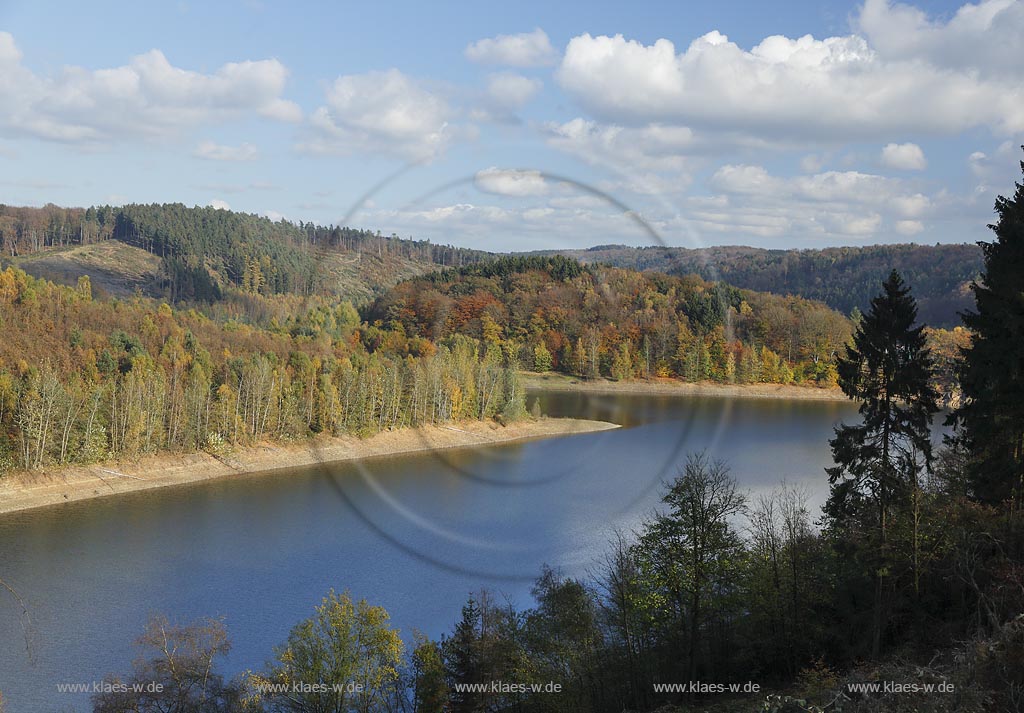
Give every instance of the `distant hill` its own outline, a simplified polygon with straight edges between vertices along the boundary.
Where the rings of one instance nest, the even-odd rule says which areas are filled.
[[[111,295],[140,293],[177,302],[216,302],[227,292],[268,295],[285,294],[335,296],[363,304],[400,281],[441,268],[468,264],[491,257],[488,253],[348,228],[270,220],[261,216],[203,207],[188,207],[181,204],[156,204],[116,207],[66,208],[50,205],[40,208],[20,208],[0,205],[0,261],[12,263],[32,275],[64,284],[75,284],[79,276],[89,274],[94,286]]]
[[[862,310],[879,290],[880,283],[892,269],[897,269],[911,286],[918,301],[920,319],[933,326],[948,327],[959,324],[958,312],[974,306],[969,284],[982,272],[982,254],[980,248],[972,244],[937,245],[931,246],[906,244],[831,248],[816,250],[770,250],[746,247],[714,247],[699,249],[606,245],[583,250],[544,251],[573,257],[581,261],[678,275],[695,274],[705,279],[722,280],[736,287],[785,295],[790,294],[822,301],[847,315],[856,307]]]
[[[493,260],[500,255],[343,227],[274,221],[257,215],[178,204],[78,207],[23,208],[0,205],[0,262],[12,263],[33,275],[73,286],[80,275],[89,274],[95,287],[110,295],[144,294],[177,302],[218,302],[225,293],[340,297],[364,306],[398,282],[443,268],[465,266]],[[549,251],[592,263],[722,281],[740,288],[819,300],[847,315],[855,308],[864,309],[891,268],[899,269],[918,299],[921,319],[935,327],[958,325],[957,313],[973,305],[968,285],[981,272],[982,254],[976,245],[894,245],[803,250],[768,250],[745,247],[717,247],[698,249],[605,245],[583,250]]]

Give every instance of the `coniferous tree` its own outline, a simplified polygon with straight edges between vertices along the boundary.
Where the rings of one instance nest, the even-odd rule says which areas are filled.
[[[894,507],[916,493],[922,466],[930,470],[932,458],[930,429],[938,398],[931,381],[932,361],[921,326],[916,326],[917,305],[898,273],[894,270],[883,284],[883,292],[873,299],[838,366],[840,387],[849,398],[860,400],[861,424],[849,426],[841,423],[830,442],[835,466],[827,469],[832,490],[825,508],[826,515],[839,526],[855,521],[874,534],[875,619],[872,648],[877,652],[881,637],[884,582],[889,567],[888,534]]]
[[[994,205],[999,218],[991,227],[997,238],[992,242],[978,242],[984,251],[985,267],[981,281],[972,284],[977,309],[962,315],[965,325],[974,332],[973,343],[964,351],[959,376],[965,401],[954,418],[969,451],[968,478],[973,496],[984,502],[997,503],[1012,498],[1019,501],[1024,493],[1024,186],[1018,182],[1013,198],[999,197]]]
[[[462,618],[455,628],[452,637],[443,643],[444,660],[449,682],[450,700],[452,713],[475,713],[482,708],[482,696],[480,692],[465,690],[466,684],[479,684],[481,676],[481,664],[479,652],[481,611],[474,598],[470,597],[462,609]]]

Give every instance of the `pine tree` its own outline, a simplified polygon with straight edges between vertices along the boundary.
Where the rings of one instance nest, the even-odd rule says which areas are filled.
[[[481,612],[474,598],[470,597],[462,609],[462,618],[456,626],[451,638],[443,642],[444,663],[448,678],[452,713],[475,713],[482,709],[482,696],[478,691],[459,690],[466,684],[480,684],[481,670],[479,651]]]
[[[953,418],[969,451],[968,476],[973,496],[984,502],[996,503],[1011,499],[1018,501],[1024,496],[1024,185],[1017,182],[1015,195],[1010,199],[1000,196],[995,205],[999,222],[990,226],[997,238],[992,242],[978,242],[984,251],[985,267],[981,282],[972,284],[977,309],[962,315],[965,325],[974,332],[973,344],[964,352],[959,374],[965,402]]]
[[[834,523],[843,524],[852,520],[863,522],[876,531],[874,650],[878,650],[881,634],[884,580],[889,563],[887,539],[894,504],[916,493],[922,465],[930,470],[932,460],[930,426],[937,407],[937,396],[931,383],[932,361],[921,326],[914,326],[917,318],[916,303],[898,273],[894,270],[883,284],[883,293],[873,299],[839,365],[839,384],[846,395],[861,402],[862,424],[851,426],[840,424],[830,442],[835,466],[827,469],[832,489],[825,511]]]

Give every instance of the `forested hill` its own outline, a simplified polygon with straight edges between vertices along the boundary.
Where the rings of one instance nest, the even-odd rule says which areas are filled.
[[[74,285],[78,277],[88,273],[96,286],[116,294],[138,290],[173,301],[217,301],[227,289],[259,294],[337,295],[362,303],[401,280],[440,267],[461,265],[489,257],[489,253],[404,239],[352,228],[270,220],[264,217],[207,207],[187,207],[181,204],[154,204],[117,207],[65,208],[49,205],[42,208],[19,208],[0,205],[0,255],[36,276]]]
[[[442,340],[461,333],[515,350],[516,361],[537,371],[555,370],[587,378],[676,377],[691,381],[835,384],[835,357],[849,337],[851,327],[848,319],[819,302],[739,289],[693,276],[679,277],[601,266],[584,266],[569,257],[512,256],[407,280],[376,300],[364,314],[367,320],[411,337]]]
[[[256,215],[178,204],[154,204],[82,208],[22,208],[0,205],[0,263],[8,261],[36,276],[71,285],[87,273],[97,294],[129,295],[137,291],[174,302],[217,302],[226,294],[271,296],[281,294],[337,296],[365,305],[398,282],[446,267],[463,266],[495,259],[495,254],[343,227],[275,221]],[[899,270],[918,298],[921,320],[932,325],[950,327],[959,323],[958,312],[971,306],[969,284],[981,271],[981,250],[974,245],[845,247],[820,250],[767,250],[744,247],[715,247],[698,250],[656,247],[634,248],[613,245],[560,253],[582,261],[683,276],[690,274],[752,290],[819,300],[846,314],[866,306],[892,268]]]
[[[847,315],[855,308],[863,309],[892,269],[897,269],[911,287],[918,302],[920,320],[937,327],[951,327],[960,323],[958,313],[974,305],[967,285],[981,273],[982,251],[974,244],[937,245],[933,246],[905,244],[830,248],[818,250],[772,250],[731,246],[697,249],[608,245],[582,250],[557,251],[586,263],[598,263],[677,275],[696,274],[706,279],[720,280],[745,289],[795,295],[820,300]]]

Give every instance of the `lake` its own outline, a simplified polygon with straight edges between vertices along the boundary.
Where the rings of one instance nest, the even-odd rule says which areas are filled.
[[[385,607],[407,640],[415,628],[435,638],[451,629],[468,594],[484,586],[528,607],[531,582],[545,562],[569,575],[584,576],[604,552],[614,529],[632,530],[657,506],[662,488],[689,452],[702,450],[727,461],[742,487],[754,496],[785,481],[806,484],[816,509],[828,492],[823,468],[831,462],[827,441],[836,423],[856,417],[855,406],[845,402],[560,393],[535,394],[545,414],[607,420],[624,426],[617,430],[481,448],[469,448],[236,477],[7,515],[0,518],[0,576],[22,594],[31,611],[30,660],[17,604],[0,590],[0,687],[10,710],[88,710],[88,694],[58,694],[57,683],[91,683],[112,672],[126,674],[136,653],[133,644],[150,614],[161,613],[181,622],[204,616],[224,618],[233,647],[222,669],[231,673],[264,665],[295,623],[306,617],[331,587]]]

